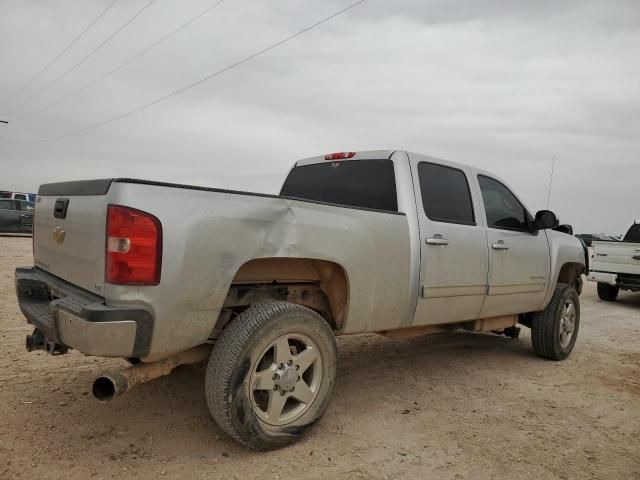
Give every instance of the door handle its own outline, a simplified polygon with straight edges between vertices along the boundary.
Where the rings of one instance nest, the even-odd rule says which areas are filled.
[[[505,244],[503,240],[498,240],[498,242],[492,244],[492,248],[495,250],[508,250],[510,247],[506,244]]]
[[[449,244],[449,240],[445,238],[441,235],[440,234],[436,234],[432,237],[428,238],[425,239],[426,244],[431,245],[447,245]]]

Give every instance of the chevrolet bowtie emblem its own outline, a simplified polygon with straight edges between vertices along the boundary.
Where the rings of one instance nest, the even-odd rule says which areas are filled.
[[[58,244],[62,244],[64,242],[65,236],[65,231],[60,227],[56,227],[53,232],[53,238]]]

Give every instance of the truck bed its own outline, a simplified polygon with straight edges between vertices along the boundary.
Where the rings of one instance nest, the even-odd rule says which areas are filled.
[[[34,264],[38,268],[104,299],[105,306],[114,307],[141,308],[149,311],[154,319],[150,342],[150,358],[160,358],[202,343],[210,334],[237,272],[247,261],[257,258],[292,258],[325,260],[341,266],[348,274],[349,301],[341,334],[377,330],[376,322],[385,322],[379,329],[388,329],[390,325],[407,326],[411,319],[412,296],[418,295],[410,290],[410,262],[408,221],[403,213],[372,210],[279,196],[123,178],[99,180],[48,184],[40,188],[35,218]],[[153,286],[125,286],[104,282],[106,213],[108,205],[121,205],[153,214],[162,223],[162,263],[160,284]],[[56,218],[56,203],[67,202],[65,218]],[[64,240],[60,240],[60,230],[64,231]]]
[[[640,275],[640,243],[622,242],[611,242],[595,241],[593,244],[593,262],[590,270],[607,273]]]

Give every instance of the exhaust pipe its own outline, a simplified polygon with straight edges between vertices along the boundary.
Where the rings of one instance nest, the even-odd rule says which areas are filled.
[[[92,391],[94,398],[101,402],[107,402],[125,393],[137,385],[148,382],[159,377],[169,375],[177,366],[202,362],[208,358],[212,349],[212,345],[204,344],[155,362],[147,363],[142,363],[111,373],[105,374],[97,378],[93,384]]]

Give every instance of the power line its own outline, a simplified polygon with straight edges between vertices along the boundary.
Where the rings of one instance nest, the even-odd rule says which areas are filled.
[[[83,63],[118,34],[155,2],[155,0],[150,0],[134,15],[130,18],[96,47],[81,59],[54,80],[48,84],[34,95],[30,97],[24,102],[12,108],[11,110],[24,106],[56,84]]]
[[[39,112],[61,103],[73,97],[96,84],[134,61],[148,52],[158,45],[165,41],[203,16],[227,0],[220,0],[212,5],[211,5],[189,20],[176,28],[172,31],[136,54],[135,55],[99,77],[61,98],[47,104],[13,120],[14,122],[28,118]]]
[[[54,63],[61,57],[101,18],[107,13],[116,2],[118,0],[113,0],[107,7],[84,28],[78,36],[77,36],[64,48],[43,68],[17,90],[3,99],[0,103],[0,107],[8,101],[18,95],[49,68]]]
[[[15,144],[34,143],[40,143],[57,140],[85,132],[125,118],[184,92],[224,73],[276,48],[281,45],[331,20],[365,2],[367,0],[359,0],[325,18],[290,35],[281,40],[270,45],[240,60],[202,78],[196,81],[170,93],[122,114],[110,118],[86,127],[64,134],[53,137],[35,140],[15,142],[6,142]]]

